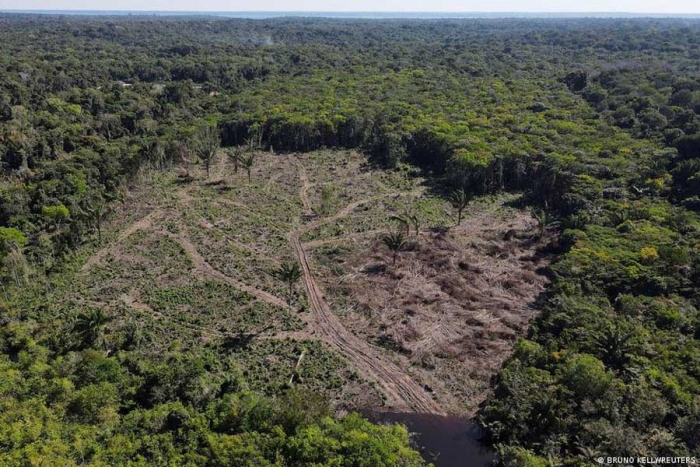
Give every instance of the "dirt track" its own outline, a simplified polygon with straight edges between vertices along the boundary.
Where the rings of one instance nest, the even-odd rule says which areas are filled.
[[[362,374],[369,379],[377,382],[383,390],[392,408],[422,413],[443,414],[441,408],[423,388],[416,383],[397,366],[384,358],[379,351],[349,332],[331,311],[313,277],[304,246],[300,239],[301,235],[321,225],[348,215],[361,205],[374,201],[380,196],[357,201],[348,205],[331,217],[316,220],[290,233],[289,238],[304,275],[304,282],[315,319],[314,325],[319,335],[347,359]],[[300,194],[305,206],[309,206],[306,195],[308,188],[308,180],[301,170],[300,175],[303,183]]]
[[[384,359],[382,355],[368,344],[351,334],[332,313],[324,300],[312,275],[304,248],[299,238],[300,232],[294,232],[289,236],[304,274],[304,280],[311,306],[315,314],[316,329],[322,337],[351,362],[360,373],[379,383],[389,400],[389,404],[397,408],[424,413],[442,414],[441,409],[424,390],[407,376],[394,364]]]

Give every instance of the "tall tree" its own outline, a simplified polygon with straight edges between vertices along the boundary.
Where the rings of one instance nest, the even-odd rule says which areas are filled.
[[[100,347],[106,349],[105,333],[104,332],[106,325],[109,321],[109,318],[101,308],[92,308],[87,311],[81,313],[76,316],[73,322],[72,331],[80,342],[81,347]]]
[[[254,167],[255,155],[252,153],[247,153],[249,154],[242,155],[240,159],[241,164],[247,173],[249,184],[251,180],[251,172],[253,165]]]
[[[242,148],[238,147],[229,148],[227,152],[229,159],[234,165],[234,173],[238,173],[239,168],[242,156]]]
[[[458,220],[457,225],[460,225],[463,215],[463,213],[470,201],[470,197],[465,188],[459,190],[455,190],[450,197],[450,201],[454,208],[457,209],[458,215]]]
[[[197,155],[204,163],[207,174],[207,179],[210,175],[210,168],[213,163],[220,145],[220,135],[218,129],[214,126],[208,125],[201,128],[198,132],[193,141],[193,148]]]
[[[109,211],[109,207],[101,197],[88,204],[84,210],[90,224],[97,230],[98,236],[98,240],[101,244],[102,238],[102,224]]]
[[[299,281],[302,275],[302,270],[297,262],[284,262],[279,268],[275,270],[273,274],[287,285],[288,289],[288,302],[291,307],[291,302],[294,290],[294,284]]]

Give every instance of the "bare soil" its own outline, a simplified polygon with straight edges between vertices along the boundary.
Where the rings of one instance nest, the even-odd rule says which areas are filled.
[[[547,263],[547,259],[536,251],[547,242],[539,234],[534,219],[522,212],[499,212],[492,209],[472,211],[459,227],[421,231],[420,235],[411,237],[406,251],[399,253],[396,265],[381,240],[381,234],[353,235],[314,243],[317,268],[322,271],[323,282],[331,308],[336,310],[344,326],[371,345],[382,348],[385,355],[403,369],[417,383],[433,394],[445,412],[470,414],[488,394],[490,380],[510,354],[515,340],[525,333],[529,321],[535,313],[533,303],[545,287],[546,279],[536,271]]]

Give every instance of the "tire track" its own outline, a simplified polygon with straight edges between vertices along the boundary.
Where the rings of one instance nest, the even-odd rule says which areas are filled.
[[[304,207],[305,212],[312,212],[313,210],[311,206],[310,200],[308,196],[308,191],[312,185],[309,180],[303,165],[302,165],[300,161],[298,165],[299,169],[299,175],[302,185],[300,192],[300,196]]]
[[[416,383],[395,364],[387,360],[367,343],[349,332],[330,309],[313,277],[304,246],[300,239],[301,235],[321,225],[348,215],[358,207],[383,197],[380,196],[357,201],[348,205],[332,217],[317,220],[290,233],[289,238],[297,259],[301,266],[310,305],[315,315],[315,327],[319,335],[348,359],[359,372],[379,383],[390,403],[394,407],[422,413],[443,414],[442,409],[426,392],[421,386]],[[304,175],[300,175],[304,182],[300,194],[305,205],[307,183],[304,179]],[[397,195],[394,193],[383,196]]]
[[[235,279],[227,275],[216,269],[205,260],[197,250],[195,245],[183,236],[164,230],[156,230],[156,232],[172,239],[180,245],[192,261],[196,269],[203,273],[220,281],[226,283],[263,301],[276,306],[285,308],[287,305],[285,301],[267,292],[251,286]]]

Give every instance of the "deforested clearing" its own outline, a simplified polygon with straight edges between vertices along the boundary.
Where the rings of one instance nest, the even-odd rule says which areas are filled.
[[[297,383],[327,393],[341,410],[369,407],[432,413],[469,414],[488,393],[488,382],[508,356],[517,337],[525,333],[533,304],[547,279],[538,272],[548,261],[539,250],[547,243],[531,214],[513,207],[518,196],[486,197],[474,200],[458,227],[454,207],[434,193],[413,169],[386,171],[371,166],[363,155],[346,151],[322,151],[303,155],[258,153],[250,181],[224,158],[218,158],[208,178],[202,169],[190,168],[191,180],[182,184],[176,170],[144,172],[108,228],[109,242],[84,261],[69,289],[57,292],[76,302],[98,307],[113,317],[107,331],[117,333],[121,325],[136,323],[149,334],[151,343],[143,352],[156,352],[173,345],[206,345],[241,358],[239,364],[251,382],[263,391],[282,384],[298,371]],[[401,213],[410,213],[419,221],[406,236],[406,246],[394,262],[381,237],[406,228],[399,222]],[[284,261],[300,261],[303,278],[290,297],[273,273]],[[303,349],[313,349],[296,370],[296,362]],[[262,368],[249,352],[267,362]],[[359,390],[368,383],[374,390]]]

